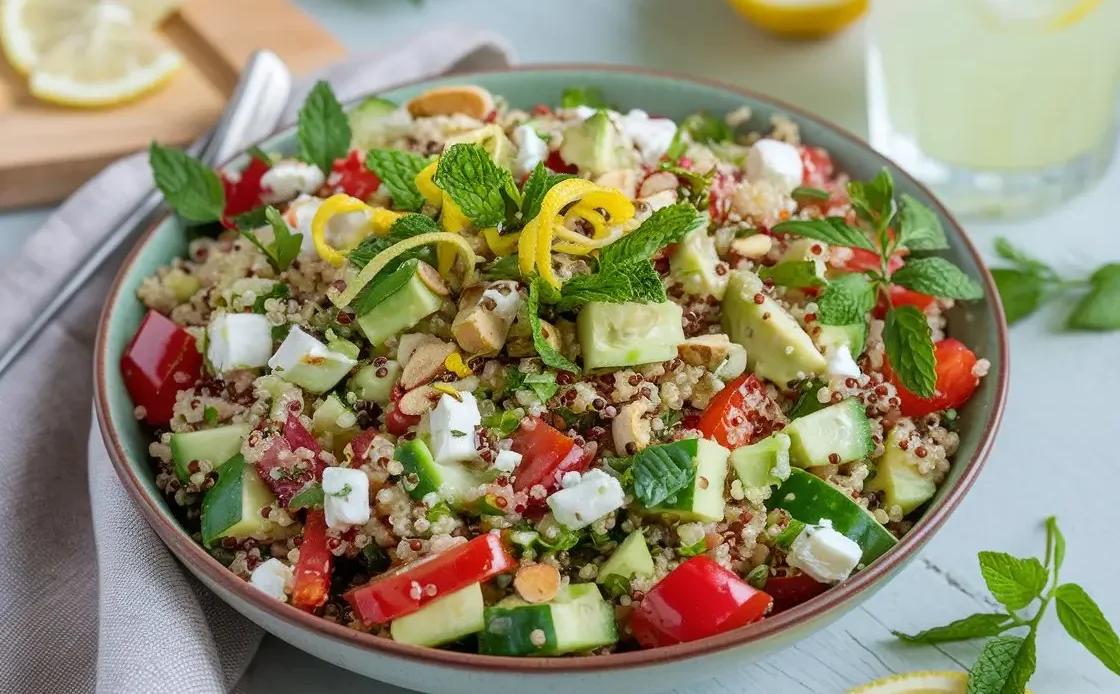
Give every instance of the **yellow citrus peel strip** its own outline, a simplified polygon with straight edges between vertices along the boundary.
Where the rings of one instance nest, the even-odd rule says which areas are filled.
[[[372,233],[383,235],[389,232],[394,222],[403,215],[383,208],[373,208],[360,200],[344,194],[338,194],[327,199],[321,204],[312,221],[311,228],[312,238],[317,254],[324,260],[336,267],[341,267],[345,261],[344,251],[354,247],[366,236]],[[347,248],[339,249],[332,247],[326,239],[326,231],[331,220],[337,216],[352,212],[365,212],[368,217],[368,222]]]
[[[464,265],[464,278],[461,286],[466,286],[474,282],[476,273],[475,268],[477,258],[468,242],[459,235],[445,232],[431,232],[405,239],[384,250],[370,261],[347,286],[345,290],[339,293],[331,290],[328,294],[333,304],[338,307],[343,307],[349,304],[368,283],[390,262],[403,253],[417,247],[435,243],[450,244],[457,249]]]

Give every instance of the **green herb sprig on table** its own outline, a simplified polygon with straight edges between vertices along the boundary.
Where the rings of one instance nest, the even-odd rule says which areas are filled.
[[[992,268],[991,272],[998,288],[1008,323],[1013,324],[1031,315],[1046,302],[1080,293],[1081,297],[1066,322],[1066,328],[1073,330],[1107,331],[1120,329],[1120,263],[1109,263],[1101,266],[1086,278],[1071,280],[1060,276],[1052,267],[1020,251],[1003,237],[995,241],[995,250],[1000,257],[1010,263],[1011,267]]]
[[[1036,644],[1038,627],[1050,604],[1054,603],[1059,621],[1068,633],[1111,671],[1120,676],[1120,639],[1097,605],[1078,584],[1059,582],[1059,575],[1067,546],[1054,516],[1046,520],[1047,540],[1044,561],[1033,558],[1021,559],[1001,552],[980,552],[978,556],[982,576],[992,596],[1005,608],[1004,612],[974,614],[943,626],[913,634],[893,633],[904,642],[928,645],[982,638],[989,638],[969,673],[967,694],[1022,694],[1037,665]],[[1039,607],[1032,617],[1020,615],[1037,600]],[[1026,629],[1026,636],[1007,633]]]
[[[848,184],[849,197],[857,218],[855,226],[840,217],[809,220],[788,220],[772,227],[772,232],[792,234],[839,246],[870,251],[879,258],[879,268],[867,272],[847,274],[829,283],[818,300],[817,320],[824,325],[844,325],[860,323],[882,297],[888,307],[883,335],[888,361],[906,389],[921,397],[933,397],[936,387],[934,347],[930,328],[922,311],[912,305],[892,306],[889,289],[893,285],[941,298],[976,301],[984,296],[980,285],[947,260],[939,257],[911,258],[895,270],[893,260],[901,257],[902,252],[934,251],[948,248],[947,238],[936,215],[912,196],[902,193],[896,204],[893,181],[885,168],[871,181]]]

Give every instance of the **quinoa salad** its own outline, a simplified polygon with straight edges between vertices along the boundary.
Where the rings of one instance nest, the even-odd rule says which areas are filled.
[[[958,445],[957,410],[968,401],[990,364],[952,337],[945,312],[956,302],[983,298],[981,286],[934,252],[948,245],[936,215],[908,194],[897,195],[886,170],[869,181],[850,181],[823,149],[803,144],[793,121],[777,116],[761,129],[747,108],[726,114],[696,113],[678,122],[639,110],[619,111],[594,88],[574,87],[526,112],[475,85],[437,87],[401,105],[374,97],[347,111],[321,82],[301,109],[296,155],[254,149],[237,166],[214,172],[181,151],[153,144],[149,156],[157,184],[189,233],[189,253],[145,279],[136,294],[149,310],[120,363],[138,418],[149,427],[155,482],[193,539],[254,590],[335,623],[404,643],[504,656],[599,655],[697,640],[747,625],[811,600],[893,549],[946,480]]]

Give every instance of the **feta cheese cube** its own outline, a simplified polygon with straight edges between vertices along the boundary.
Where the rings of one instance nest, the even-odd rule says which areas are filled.
[[[477,457],[476,440],[476,427],[481,424],[481,416],[474,396],[470,393],[460,393],[461,400],[444,393],[429,416],[429,426],[431,438],[431,449],[435,462],[441,464],[471,460]]]
[[[323,393],[339,382],[357,362],[347,355],[331,350],[320,341],[297,326],[293,326],[281,346],[266,363],[281,378],[316,393]]]
[[[654,164],[663,156],[671,145],[677,129],[675,122],[664,118],[651,118],[645,111],[634,109],[618,119],[620,130],[633,141],[645,163]]]
[[[583,528],[624,505],[624,492],[618,480],[602,471],[595,469],[585,473],[577,484],[561,489],[548,497],[547,502],[554,516],[559,523],[572,530]]]
[[[280,601],[286,601],[287,597],[288,586],[292,578],[293,573],[291,568],[275,558],[270,558],[257,566],[250,575],[250,583],[270,597]]]
[[[213,316],[207,329],[207,357],[218,374],[239,369],[253,369],[265,366],[272,355],[272,326],[264,315],[249,313],[219,313]]]
[[[522,458],[521,454],[511,450],[503,450],[498,452],[493,463],[493,467],[501,472],[508,474],[513,472],[521,462]]]
[[[323,186],[325,179],[325,174],[317,166],[294,160],[282,160],[274,165],[262,176],[261,183],[264,190],[262,196],[265,202],[278,202],[290,200],[302,193],[313,193]]]
[[[521,125],[514,129],[512,136],[513,142],[519,147],[514,164],[515,172],[520,176],[528,174],[541,162],[549,156],[549,147],[547,142],[539,136],[535,129],[529,125]]]
[[[328,467],[323,471],[322,484],[324,499],[324,512],[327,525],[330,529],[345,528],[351,525],[362,525],[370,520],[369,480],[365,472],[359,469],[336,467]]]
[[[803,175],[803,165],[799,150],[786,142],[770,139],[761,139],[752,146],[747,156],[747,176],[750,181],[765,181],[772,184],[782,192],[787,194],[802,183]]]
[[[522,302],[520,294],[518,293],[516,283],[511,283],[508,292],[504,294],[496,288],[488,288],[483,292],[482,297],[491,299],[494,303],[493,313],[504,320],[512,322],[516,317],[520,309]]]
[[[834,583],[846,579],[859,563],[863,552],[857,543],[832,528],[832,522],[823,518],[818,526],[807,526],[793,542],[787,555],[787,564],[801,570],[815,580],[822,583]]]
[[[561,486],[564,488],[568,488],[573,487],[579,484],[582,478],[581,472],[576,471],[569,471],[564,473],[561,479]]]
[[[852,356],[848,345],[843,344],[836,348],[829,350],[826,356],[828,365],[827,368],[830,376],[841,376],[854,378],[858,378],[862,373]]]

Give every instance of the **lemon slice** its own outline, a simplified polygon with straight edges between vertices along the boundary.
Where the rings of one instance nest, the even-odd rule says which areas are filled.
[[[968,677],[966,673],[946,671],[921,671],[890,676],[850,690],[847,694],[966,694]],[[1031,694],[1029,689],[1025,694]]]
[[[990,24],[1001,29],[1032,29],[1050,31],[1057,31],[1075,25],[1093,13],[1101,5],[1101,0],[980,0],[981,10]]]
[[[727,0],[738,13],[759,27],[779,36],[791,38],[817,38],[832,34],[842,29],[863,15],[867,11],[868,0]]]

